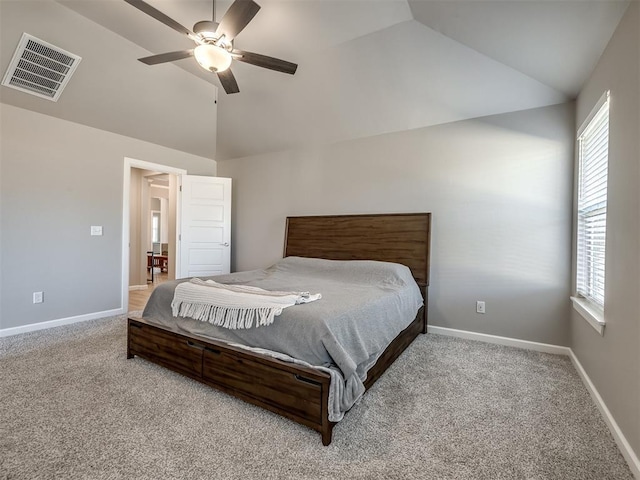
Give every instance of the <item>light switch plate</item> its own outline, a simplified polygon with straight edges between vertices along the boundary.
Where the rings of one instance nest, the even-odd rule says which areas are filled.
[[[91,226],[91,236],[102,236],[103,234],[103,227],[101,226]]]

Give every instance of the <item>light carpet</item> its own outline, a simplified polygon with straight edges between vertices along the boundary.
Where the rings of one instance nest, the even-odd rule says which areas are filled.
[[[420,336],[334,429],[333,444],[323,448],[318,433],[138,358],[126,360],[126,317],[120,316],[0,339],[0,478],[8,479],[503,479],[633,479],[631,473],[569,358],[430,334]]]

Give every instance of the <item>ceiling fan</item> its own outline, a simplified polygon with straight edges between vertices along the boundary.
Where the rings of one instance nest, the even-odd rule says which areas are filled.
[[[197,22],[193,28],[193,32],[142,0],[124,0],[129,4],[193,40],[196,45],[193,49],[171,52],[140,58],[139,61],[151,65],[175,61],[193,56],[200,65],[206,70],[216,73],[224,89],[227,94],[238,93],[239,89],[235,78],[229,67],[234,60],[293,75],[296,71],[297,64],[255,53],[234,49],[233,42],[236,36],[242,31],[258,12],[261,7],[252,0],[236,0],[229,8],[219,23],[215,22],[215,0],[213,0],[213,21],[206,20]]]

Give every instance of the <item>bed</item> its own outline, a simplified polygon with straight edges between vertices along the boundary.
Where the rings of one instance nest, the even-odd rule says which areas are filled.
[[[417,314],[404,320],[388,313],[384,318],[374,304],[379,293],[367,294],[361,289],[365,304],[371,304],[364,322],[358,319],[361,331],[382,329],[387,338],[378,350],[350,353],[365,370],[352,375],[345,366],[352,358],[335,362],[341,369],[321,357],[304,358],[292,345],[290,355],[285,354],[287,345],[266,348],[257,342],[254,331],[240,332],[248,338],[235,337],[236,331],[223,335],[203,329],[207,322],[187,319],[173,322],[164,310],[179,281],[153,292],[142,318],[130,317],[128,321],[127,358],[139,356],[319,431],[324,445],[331,443],[333,425],[338,420],[336,399],[343,399],[344,390],[335,390],[342,380],[353,391],[343,410],[347,410],[380,376],[407,347],[419,333],[426,333],[427,319],[426,306],[429,275],[430,213],[414,214],[392,214],[290,217],[286,221],[284,260],[264,271],[245,272],[216,278],[224,283],[240,283],[257,279],[256,287],[265,279],[272,281],[288,274],[298,283],[305,283],[306,276],[296,276],[297,268],[325,268],[326,264],[345,269],[341,276],[357,275],[359,269],[382,271],[393,279],[382,278],[385,284],[380,291],[390,290],[389,283],[402,284],[403,291],[412,288],[420,292],[411,307]],[[300,337],[300,329],[307,328],[302,321],[291,322],[286,315],[294,315],[294,309],[307,315],[323,315],[322,300],[311,304],[285,310],[276,324],[258,330],[275,334],[287,324],[293,336]],[[323,289],[347,307],[347,297],[339,297],[338,288],[309,277],[309,284]],[[317,333],[309,323],[309,337],[324,336],[323,332]],[[360,360],[375,351],[367,363]],[[391,262],[398,265],[382,264],[378,262]]]

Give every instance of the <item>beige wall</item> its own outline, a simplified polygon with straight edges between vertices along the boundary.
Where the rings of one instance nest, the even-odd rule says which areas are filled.
[[[569,305],[574,116],[574,104],[566,104],[349,141],[314,149],[283,152],[218,162],[218,174],[234,180],[233,269],[242,270],[263,267],[281,258],[285,217],[289,215],[429,211],[433,213],[431,280],[429,310],[430,324],[567,346]],[[486,315],[475,314],[476,299],[486,301]]]
[[[637,455],[640,455],[640,196],[640,74],[640,4],[632,2],[592,75],[577,99],[576,126],[581,124],[605,90],[611,90],[607,234],[605,313],[606,326],[604,336],[600,336],[578,313],[571,312],[571,342],[572,348]]]
[[[142,170],[134,168],[131,168],[131,175],[130,190],[129,235],[130,239],[129,244],[129,286],[133,286],[146,285],[146,275],[143,276],[143,272],[141,268],[143,259],[141,255],[141,249],[142,217],[141,212],[142,212],[141,189],[143,179]]]
[[[124,157],[128,157],[185,169],[194,175],[216,175],[216,162],[212,160],[7,105],[0,104],[0,155],[2,159],[1,167],[0,202],[1,207],[0,230],[2,250],[0,274],[1,292],[0,328],[8,328],[121,308],[122,276],[122,226]],[[31,294],[36,291],[44,291],[44,304],[33,305]],[[103,225],[104,236],[95,237],[89,235],[91,225]]]

